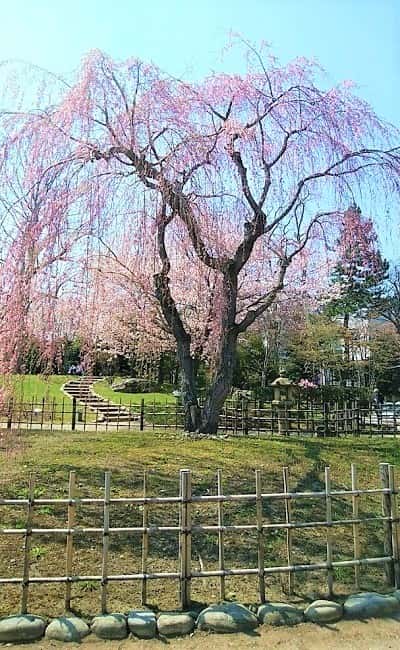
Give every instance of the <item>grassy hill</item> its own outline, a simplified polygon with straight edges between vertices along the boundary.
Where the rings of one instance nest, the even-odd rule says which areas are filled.
[[[116,431],[103,434],[53,431],[37,433],[21,432],[2,438],[0,453],[0,497],[26,497],[29,473],[35,474],[35,497],[66,498],[69,470],[77,471],[77,497],[103,497],[104,469],[112,471],[111,496],[116,497],[141,495],[143,471],[148,471],[148,495],[153,496],[177,496],[179,468],[193,469],[193,494],[216,494],[216,469],[222,469],[224,494],[255,493],[255,469],[262,469],[262,488],[264,492],[282,491],[282,466],[289,466],[290,488],[294,491],[324,491],[324,466],[331,466],[332,489],[350,489],[350,462],[357,463],[360,488],[379,487],[378,462],[388,461],[400,468],[400,448],[396,440],[366,439],[249,439],[191,440],[179,435]],[[47,537],[38,535],[33,538],[31,547],[32,571],[36,575],[65,575],[65,536]],[[141,534],[113,534],[110,540],[110,565],[112,572],[141,572]],[[257,566],[257,536],[255,531],[225,532],[225,561],[227,567]],[[292,532],[293,558],[294,563],[308,563],[326,558],[326,530],[321,527],[316,529],[300,529]],[[101,535],[80,536],[78,532],[74,538],[74,571],[79,575],[96,575],[101,569]],[[150,534],[149,567],[156,571],[176,571],[178,542],[176,533]],[[55,584],[32,586],[31,612],[56,615],[62,613],[64,586]],[[210,532],[192,535],[193,567],[203,564],[206,570],[218,566],[218,536]],[[109,586],[109,610],[118,611],[139,606],[140,583],[111,582]],[[20,573],[23,542],[9,534],[1,537],[0,576]],[[94,582],[73,585],[73,604],[76,611],[86,614],[99,612],[100,585]],[[326,572],[296,574],[294,581],[296,598],[305,601],[326,591]],[[164,609],[177,607],[177,582],[150,580],[149,585],[149,603]],[[265,561],[268,566],[286,564],[286,531],[274,529],[265,533]],[[371,522],[359,527],[362,557],[382,556],[382,522]],[[326,515],[324,499],[298,499],[291,504],[293,521],[323,521]],[[226,578],[226,589],[231,598],[250,603],[257,600],[257,576]],[[331,529],[334,560],[353,558],[352,526],[336,526]],[[240,502],[224,504],[224,524],[256,523],[255,503]],[[111,506],[111,526],[141,526],[142,507],[121,504]],[[52,506],[35,507],[35,525],[40,527],[65,525],[66,505]],[[207,581],[193,579],[192,592],[195,601],[218,601],[219,583],[216,577]],[[177,505],[149,507],[149,523],[156,525],[176,525],[178,513]],[[97,505],[78,505],[77,520],[79,525],[102,526],[102,502]],[[363,589],[383,590],[384,574],[382,567],[361,567],[361,585]],[[0,511],[0,527],[24,527],[26,519],[24,507],[2,507]],[[0,615],[17,609],[21,591],[17,586],[3,586]],[[353,568],[335,569],[335,589],[339,596],[353,589]],[[193,521],[214,525],[218,521],[216,504],[194,506]],[[381,510],[380,495],[360,496],[359,505],[361,517],[380,515]],[[286,578],[276,575],[267,578],[267,598],[285,600]],[[264,503],[263,516],[265,522],[285,521],[284,503],[276,500]],[[351,518],[351,498],[335,497],[332,504],[333,518]]]
[[[39,402],[44,398],[46,402],[50,402],[54,399],[58,403],[64,399],[69,401],[69,397],[61,390],[64,383],[72,379],[71,375],[24,375],[16,374],[3,379],[3,381],[10,381],[13,387],[14,399],[18,402]],[[114,391],[105,379],[94,384],[93,388],[94,392],[108,400],[125,405],[136,404],[140,404],[142,399],[148,404],[175,404],[176,398],[171,394],[154,392],[150,393],[123,393]]]
[[[69,399],[61,390],[63,384],[71,378],[69,375],[51,375],[47,376],[41,375],[19,375],[16,374],[9,377],[3,378],[3,382],[11,381],[13,387],[14,399],[19,402],[40,402],[43,398],[48,402],[52,401],[54,398],[56,402],[60,402],[64,399]]]
[[[93,387],[94,392],[105,399],[128,406],[131,404],[140,404],[143,398],[146,404],[176,404],[176,398],[170,393],[148,392],[150,393],[129,393],[117,392],[113,390],[106,380],[101,380],[103,381],[96,382]]]

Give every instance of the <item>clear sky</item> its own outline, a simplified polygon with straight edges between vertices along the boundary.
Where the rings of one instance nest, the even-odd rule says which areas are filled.
[[[244,68],[238,50],[222,59],[221,54],[231,31],[241,33],[243,37],[256,43],[266,39],[271,45],[274,53],[284,62],[296,56],[315,57],[327,72],[326,84],[333,84],[344,79],[351,79],[358,84],[358,93],[371,104],[380,117],[400,126],[400,0],[66,0],[0,0],[0,59],[21,58],[60,73],[67,73],[75,69],[84,53],[97,47],[118,59],[133,56],[152,61],[173,75],[199,78],[213,70],[239,71]],[[384,226],[379,234],[386,256],[398,257],[398,238]]]
[[[317,58],[326,70],[330,83],[349,78],[359,84],[359,93],[372,104],[380,116],[400,125],[400,0],[66,0],[0,0],[0,59],[22,58],[58,72],[68,72],[74,69],[85,52],[93,48],[99,48],[118,58],[133,56],[153,61],[170,73],[179,76],[198,77],[220,67],[240,70],[241,62],[231,57],[222,62],[220,55],[231,30],[239,32],[247,39],[258,42],[263,39],[271,43],[275,54],[284,61],[298,55]]]

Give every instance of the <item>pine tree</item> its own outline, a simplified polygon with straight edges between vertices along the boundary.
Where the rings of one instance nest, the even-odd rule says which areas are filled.
[[[382,256],[378,247],[377,235],[372,220],[362,216],[361,209],[353,203],[344,214],[342,231],[338,243],[339,259],[332,274],[332,285],[339,286],[339,295],[330,301],[326,308],[326,313],[331,316],[343,317],[343,327],[348,328],[350,315],[360,315],[366,310],[370,309],[382,293],[384,281],[387,277],[389,264]]]

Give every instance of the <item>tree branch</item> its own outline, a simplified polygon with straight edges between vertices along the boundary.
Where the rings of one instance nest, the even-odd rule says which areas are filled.
[[[190,347],[191,337],[185,328],[171,293],[169,285],[169,279],[170,263],[165,244],[165,236],[167,225],[172,220],[172,215],[166,216],[166,206],[164,202],[159,217],[157,232],[157,240],[159,253],[162,264],[162,268],[161,272],[153,276],[155,289],[155,295],[159,302],[164,317],[170,329],[177,341],[180,341]]]

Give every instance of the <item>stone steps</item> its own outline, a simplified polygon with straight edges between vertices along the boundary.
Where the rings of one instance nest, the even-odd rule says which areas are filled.
[[[139,419],[139,414],[132,413],[125,406],[110,402],[92,392],[92,387],[95,381],[101,380],[101,377],[90,376],[86,376],[78,379],[74,378],[67,382],[63,387],[64,392],[70,397],[75,398],[82,405],[95,412],[98,416],[98,421],[107,422],[131,422]]]

